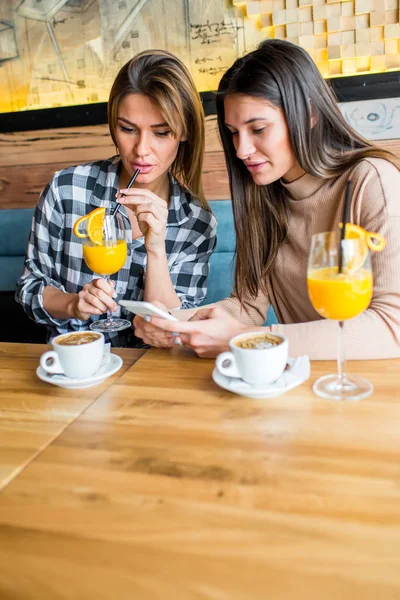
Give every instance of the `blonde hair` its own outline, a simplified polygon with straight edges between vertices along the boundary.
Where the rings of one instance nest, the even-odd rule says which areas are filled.
[[[178,152],[170,170],[174,177],[191,193],[198,198],[203,208],[210,210],[204,195],[201,181],[205,144],[205,132],[204,113],[199,94],[189,71],[180,59],[165,50],[145,50],[135,56],[120,69],[111,89],[108,104],[108,122],[111,136],[116,146],[116,130],[118,108],[121,101],[127,94],[140,93],[150,98],[158,108],[171,129],[173,136],[182,135],[185,141],[180,142]]]

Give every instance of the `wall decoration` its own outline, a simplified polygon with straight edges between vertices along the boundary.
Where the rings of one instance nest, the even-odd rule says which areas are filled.
[[[1,0],[0,5],[0,113],[79,105],[107,101],[111,85],[119,68],[138,51],[150,48],[164,48],[180,56],[192,71],[199,91],[216,90],[221,75],[237,57],[254,48],[265,37],[284,38],[305,47],[314,59],[325,77],[400,69],[399,40],[399,0]]]
[[[248,16],[256,20],[266,35],[286,39],[305,48],[315,61],[324,77],[330,77],[360,73],[382,72],[400,69],[400,49],[399,45],[400,31],[399,16],[400,0],[233,0],[234,5],[244,8]]]
[[[355,130],[368,139],[373,140],[379,140],[400,139],[400,98],[386,98],[388,99],[360,101],[342,103],[339,105],[346,120]]]
[[[229,0],[1,0],[0,8],[0,112],[18,111],[107,101],[111,85],[120,67],[136,53],[147,48],[164,48],[178,55],[190,67],[200,92],[216,89],[221,75],[237,56],[253,48],[266,36],[255,23],[247,18],[243,10],[235,8]]]

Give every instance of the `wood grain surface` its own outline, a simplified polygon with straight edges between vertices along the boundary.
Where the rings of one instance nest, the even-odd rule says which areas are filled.
[[[188,351],[150,351],[128,370],[0,494],[0,599],[5,600],[129,599],[292,600],[394,600],[400,598],[400,407],[398,385],[399,360],[349,362],[349,371],[368,377],[375,386],[375,395],[358,403],[327,402],[313,395],[311,387],[315,378],[335,369],[335,363],[313,362],[311,380],[278,399],[253,400],[236,396],[217,387],[210,378],[214,361],[197,359]]]
[[[0,489],[14,477],[49,444],[76,418],[111,385],[144,353],[140,350],[117,349],[112,351],[123,358],[124,363],[120,370],[101,384],[90,388],[79,390],[68,390],[43,382],[35,375],[41,354],[51,347],[37,344],[0,343],[0,379],[1,383],[0,400]]]
[[[107,125],[54,129],[36,131],[5,133],[0,134],[0,209],[13,208],[32,207],[36,205],[40,193],[56,171],[68,166],[106,158],[116,154]],[[229,199],[230,194],[225,162],[217,128],[216,114],[206,118],[206,151],[203,172],[203,186],[208,200]],[[379,143],[400,156],[400,140],[386,140]]]

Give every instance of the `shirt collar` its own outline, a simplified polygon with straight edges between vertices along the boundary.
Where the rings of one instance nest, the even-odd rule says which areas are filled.
[[[192,210],[190,206],[190,193],[182,187],[178,183],[169,171],[169,175],[171,186],[171,193],[168,217],[168,225],[173,226],[178,226],[188,221],[192,213]]]
[[[121,163],[119,156],[115,156],[107,160],[106,160],[99,164],[99,171],[97,175],[89,201],[91,205],[99,207],[100,206],[107,207],[116,203],[117,184],[119,171]]]
[[[304,200],[314,195],[327,181],[327,179],[316,177],[311,175],[305,172],[301,177],[290,183],[285,183],[281,178],[280,183],[287,191],[292,200],[298,201],[300,200]]]

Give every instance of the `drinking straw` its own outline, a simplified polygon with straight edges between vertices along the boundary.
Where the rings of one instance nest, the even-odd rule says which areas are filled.
[[[345,238],[346,226],[349,220],[350,207],[351,199],[351,194],[352,182],[349,178],[346,184],[345,197],[343,209],[342,224],[341,234],[339,247],[338,264],[338,273],[342,273],[343,265],[343,243]]]
[[[137,168],[131,178],[127,186],[126,185],[126,189],[128,189],[132,186],[140,172],[140,170],[141,169]],[[118,202],[116,206],[111,214],[111,216],[114,216],[119,210],[121,206],[122,205]],[[125,197],[125,194],[121,194],[121,197]]]

